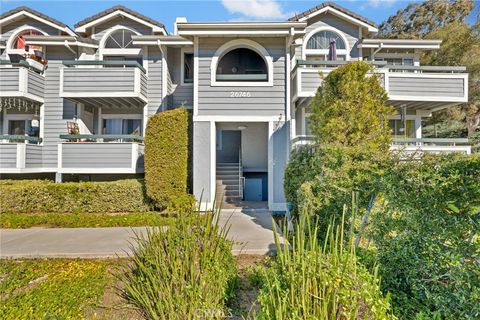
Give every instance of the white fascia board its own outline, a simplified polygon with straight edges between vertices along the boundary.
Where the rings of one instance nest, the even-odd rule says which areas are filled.
[[[301,22],[306,21],[315,16],[322,13],[329,12],[355,24],[359,25],[366,28],[370,32],[378,32],[378,28],[375,27],[362,21],[351,16],[331,7],[327,6],[327,7],[323,8],[308,15],[298,20]]]
[[[28,40],[27,39],[26,44],[41,45],[49,45],[53,46],[57,45],[60,46],[64,46],[66,41],[67,44],[71,46],[75,46],[91,48],[98,48],[99,46],[95,44],[92,44],[76,41],[61,40],[59,41],[50,41],[32,40]]]
[[[164,27],[163,28],[136,17],[128,13],[121,10],[117,10],[100,18],[94,20],[75,29],[75,32],[78,32],[85,33],[87,28],[92,27],[117,16],[118,15],[122,15],[125,17],[147,26],[151,28],[153,32],[160,32],[164,34],[164,35],[168,35]]]
[[[23,15],[24,15],[31,18],[41,22],[52,27],[67,33],[72,36],[76,36],[75,32],[73,32],[70,28],[62,26],[59,25],[32,14],[29,12],[23,10],[0,20],[0,26],[2,26],[7,23],[11,20],[14,20],[19,17]]]
[[[172,41],[164,40],[160,40],[161,45],[171,46],[175,45],[176,46],[193,46],[193,41],[186,40],[184,41],[176,40]],[[158,40],[133,40],[133,45],[137,45],[158,46]]]
[[[217,29],[221,28],[226,29],[243,29],[247,28],[262,29],[289,29],[293,27],[303,28],[306,27],[306,23],[300,22],[239,22],[237,23],[234,22],[230,23],[177,23],[178,30],[183,29],[183,30],[206,29]]]
[[[206,35],[204,36],[213,35],[217,36],[228,35],[233,35],[231,36],[240,35],[256,35],[263,36],[261,35],[276,36],[274,35],[281,36],[286,36],[290,35],[290,30],[232,30],[211,30],[213,31],[207,30],[179,30],[178,33],[179,35],[190,36],[199,36]]]

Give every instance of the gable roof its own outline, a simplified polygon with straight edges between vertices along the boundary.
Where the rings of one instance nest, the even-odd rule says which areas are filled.
[[[368,19],[349,10],[333,2],[324,2],[310,9],[296,15],[288,19],[290,21],[300,21],[307,20],[310,15],[314,14],[319,11],[330,8],[336,10],[357,20],[375,29],[377,28],[376,23]]]
[[[76,31],[82,32],[90,25],[94,25],[95,21],[117,12],[121,14],[122,13],[132,16],[144,22],[144,24],[149,24],[154,27],[156,27],[166,34],[165,26],[161,23],[142,14],[123,6],[118,5],[105,10],[84,19],[75,24]],[[159,31],[158,29],[153,31]]]
[[[4,13],[0,15],[0,25],[9,20],[14,18],[19,15],[24,14],[38,20],[45,22],[50,25],[52,25],[57,28],[75,37],[75,33],[65,24],[40,12],[25,6],[20,6]]]

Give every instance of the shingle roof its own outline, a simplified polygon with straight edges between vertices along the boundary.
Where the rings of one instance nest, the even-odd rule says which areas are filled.
[[[325,2],[310,9],[298,14],[293,17],[288,19],[290,21],[296,21],[312,13],[322,9],[326,7],[331,7],[337,10],[353,17],[363,22],[372,26],[376,27],[376,23],[347,9],[333,2]]]
[[[76,29],[77,28],[95,20],[114,12],[119,10],[125,12],[145,21],[162,28],[164,28],[163,24],[157,21],[143,15],[124,6],[115,6],[100,12],[90,17],[84,19],[74,25]]]
[[[41,18],[63,27],[69,28],[67,25],[55,19],[48,16],[28,7],[24,6],[21,6],[6,12],[0,15],[0,19],[2,19],[11,15],[15,14],[19,12],[24,11],[28,12]]]

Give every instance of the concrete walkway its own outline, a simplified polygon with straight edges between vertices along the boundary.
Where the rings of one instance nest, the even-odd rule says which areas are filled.
[[[145,234],[146,228],[141,227],[132,228],[58,228],[44,229],[40,228],[22,229],[0,229],[0,258],[105,258],[126,257],[131,251],[131,243],[136,234]],[[273,253],[275,248],[272,227],[271,214],[265,209],[248,209],[237,208],[222,210],[220,214],[220,224],[230,226],[229,238],[235,242],[233,252],[235,254],[256,254],[261,255]]]

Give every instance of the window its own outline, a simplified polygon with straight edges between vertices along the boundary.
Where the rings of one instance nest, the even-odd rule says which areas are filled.
[[[312,119],[310,119],[311,114],[306,114],[305,117],[305,134],[306,136],[310,136],[313,135],[312,128]]]
[[[387,65],[398,66],[413,66],[414,64],[413,59],[411,58],[375,58],[375,61],[386,61]]]
[[[183,83],[193,83],[193,77],[194,67],[193,63],[194,60],[193,53],[183,53]]]
[[[25,41],[26,43],[25,37],[30,36],[39,36],[44,35],[40,32],[32,29],[29,29],[21,32],[15,36],[12,49],[25,49],[26,45]],[[37,45],[29,45],[30,50],[42,50],[42,47]]]
[[[320,49],[329,50],[330,42],[335,41],[336,47],[338,49],[346,49],[346,45],[340,35],[332,31],[327,30],[323,30],[316,33],[308,40],[306,49],[322,50]]]
[[[256,52],[247,48],[237,48],[239,49],[234,49],[228,52],[221,57],[218,63],[216,71],[216,81],[224,81],[222,82],[235,81],[262,82],[268,81],[268,69],[265,60]]]
[[[32,127],[32,120],[9,120],[8,123],[8,134],[11,135],[15,135],[35,137],[39,137],[39,127]],[[25,140],[20,140],[17,142],[22,142]]]
[[[141,135],[142,131],[142,119],[103,119],[103,134],[122,135]]]
[[[415,138],[415,121],[413,120],[406,120],[405,123],[401,120],[390,120],[389,123],[392,130],[393,136],[395,138]]]
[[[135,48],[133,44],[132,35],[136,35],[136,33],[130,30],[126,29],[121,29],[113,32],[109,35],[105,42],[104,48],[114,49]]]

